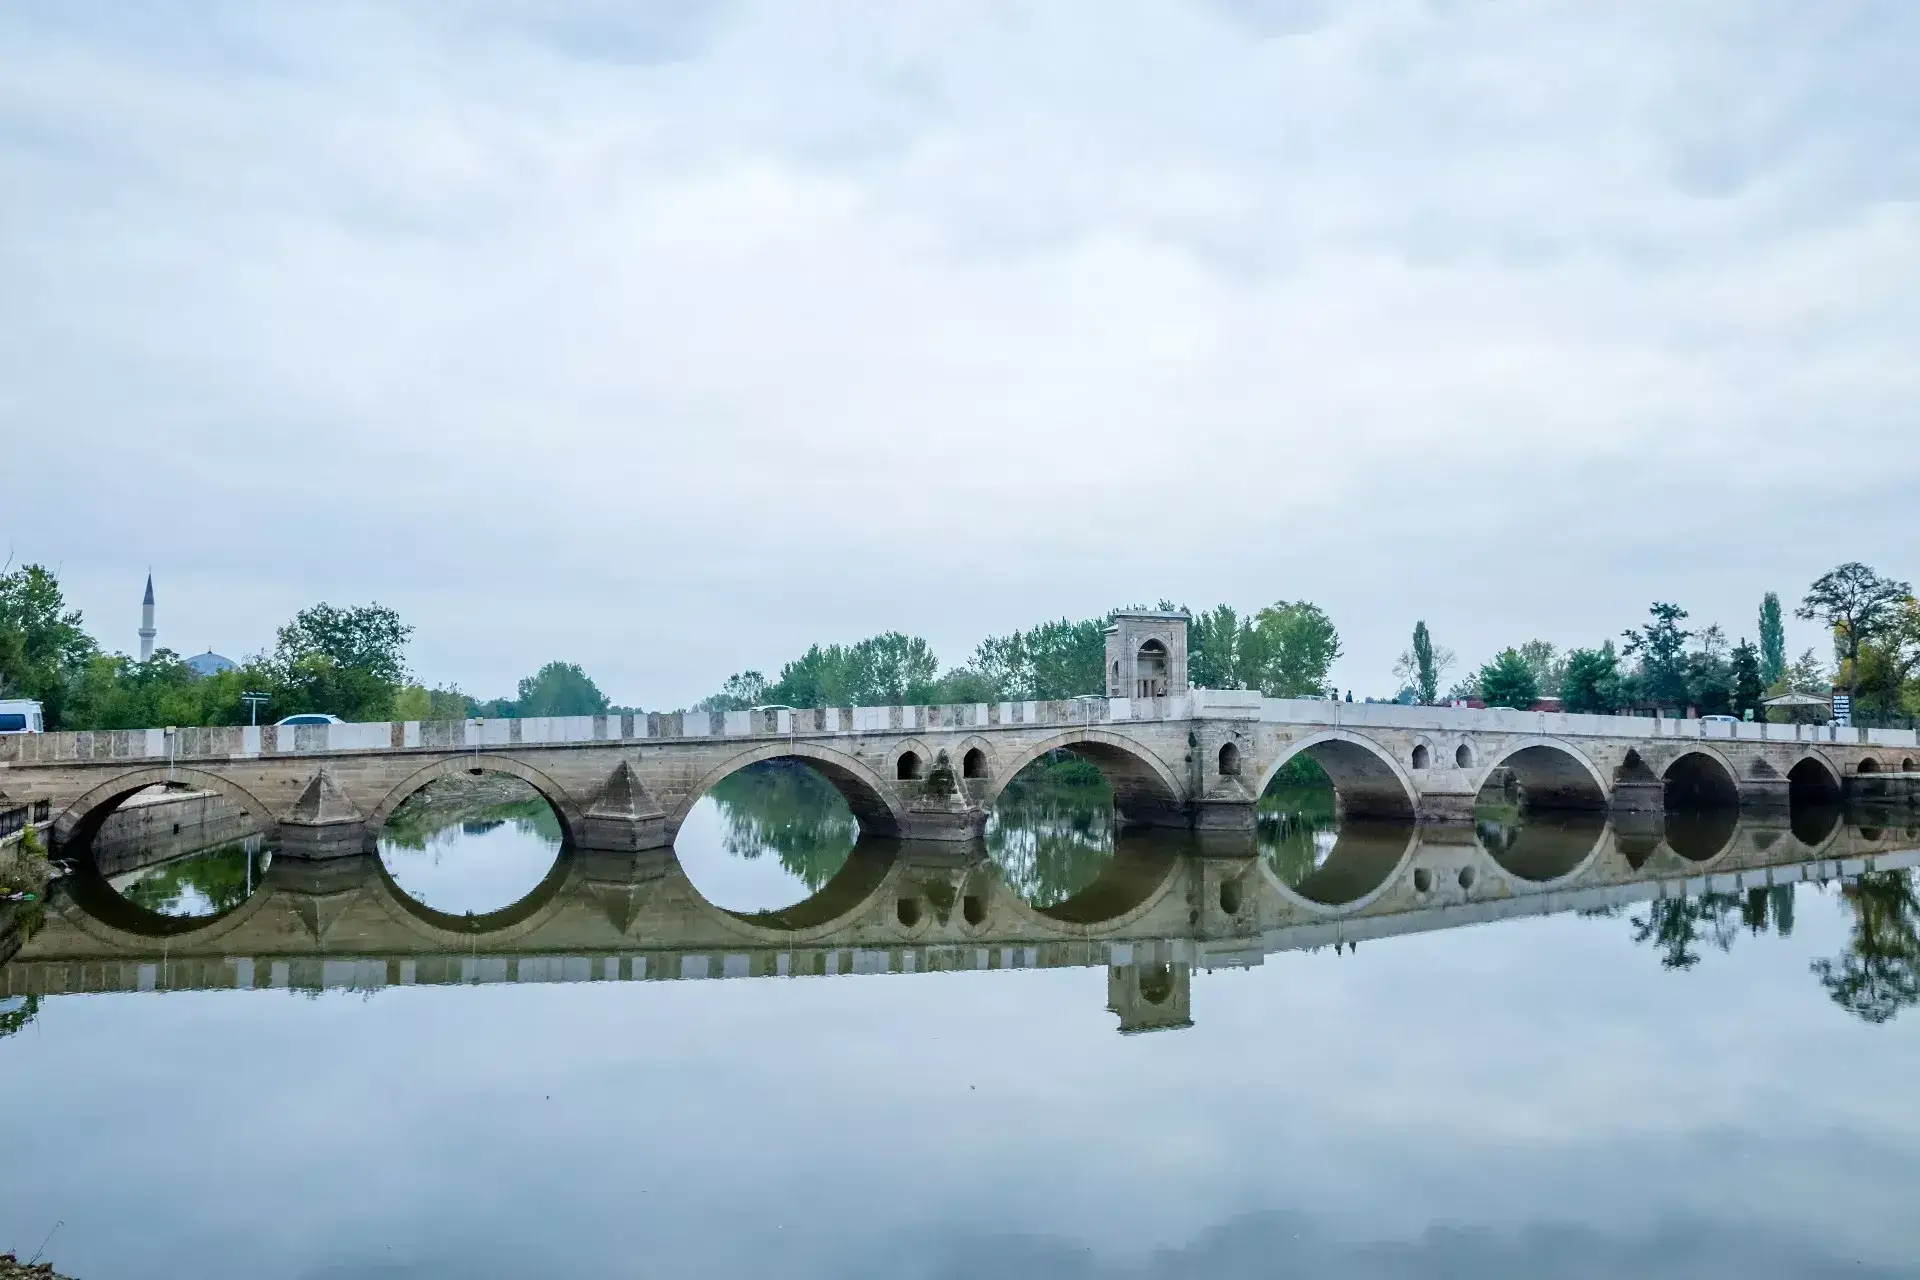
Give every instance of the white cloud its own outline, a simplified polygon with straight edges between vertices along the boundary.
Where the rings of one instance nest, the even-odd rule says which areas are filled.
[[[1856,555],[1911,578],[1920,243],[1920,17],[1891,2],[1834,12],[1787,5],[1221,4],[1217,5],[560,7],[214,7],[193,23],[139,28],[41,5],[0,16],[0,421],[10,465],[41,481],[6,526],[19,554],[57,563],[103,639],[128,645],[146,563],[161,583],[163,641],[245,652],[312,599],[384,599],[416,622],[420,672],[488,694],[551,656],[582,660],[620,700],[668,706],[699,696],[731,670],[890,626],[926,634],[954,662],[984,633],[1133,600],[1320,599],[1348,635],[1343,682],[1378,692],[1416,616],[1469,659],[1534,634],[1585,643],[1632,623],[1655,596],[1748,631],[1758,598]]]

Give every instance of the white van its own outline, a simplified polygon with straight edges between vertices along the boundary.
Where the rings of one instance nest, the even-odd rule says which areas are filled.
[[[0,700],[0,734],[41,733],[44,729],[42,703],[29,700]]]

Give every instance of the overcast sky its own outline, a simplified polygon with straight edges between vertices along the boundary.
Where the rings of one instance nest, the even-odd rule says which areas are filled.
[[[1847,558],[1920,579],[1913,496],[1920,469],[1920,7],[1907,3],[1365,3],[735,4],[97,5],[50,0],[0,7],[0,395],[7,537],[15,558],[54,564],[103,644],[132,650],[143,574],[154,569],[163,645],[246,655],[301,605],[381,600],[413,622],[416,673],[492,696],[550,657],[581,661],[617,702],[674,707],[711,691],[729,672],[892,627],[926,636],[954,664],[984,635],[1131,602],[1320,602],[1346,637],[1340,684],[1381,695],[1415,618],[1471,661],[1530,637],[1592,644],[1669,598],[1746,635],[1765,589],[1795,599],[1814,575]]]

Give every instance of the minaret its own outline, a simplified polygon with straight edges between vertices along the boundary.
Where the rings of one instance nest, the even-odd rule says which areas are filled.
[[[156,636],[155,621],[155,604],[152,580],[149,572],[146,584],[142,607],[142,625],[138,633],[141,640],[140,661],[144,663],[151,660]]]

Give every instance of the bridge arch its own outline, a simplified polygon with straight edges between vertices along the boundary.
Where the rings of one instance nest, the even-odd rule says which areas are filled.
[[[419,769],[388,791],[365,820],[369,828],[382,827],[404,801],[433,781],[454,775],[496,772],[515,777],[529,784],[545,799],[559,820],[565,840],[570,843],[582,827],[583,811],[573,796],[561,785],[542,771],[511,756],[489,752],[448,757]]]
[[[1809,751],[1794,761],[1787,771],[1790,801],[1802,804],[1836,804],[1841,798],[1844,786],[1843,776],[1833,762],[1819,752]]]
[[[61,847],[79,849],[89,845],[101,825],[121,801],[153,785],[189,783],[216,792],[254,817],[265,834],[271,835],[278,824],[278,814],[244,786],[216,772],[185,766],[156,765],[135,769],[101,783],[67,805],[54,824],[55,843]]]
[[[1738,771],[1727,757],[1716,748],[1703,743],[1690,747],[1675,757],[1661,772],[1667,807],[1671,809],[1737,808],[1739,803]]]
[[[1261,796],[1286,764],[1297,755],[1306,754],[1329,775],[1341,814],[1411,820],[1417,812],[1418,788],[1393,754],[1368,736],[1343,729],[1327,729],[1290,744],[1270,762],[1253,790],[1256,797]]]
[[[1184,812],[1187,791],[1171,769],[1156,755],[1123,735],[1089,726],[1067,731],[1032,744],[995,773],[982,804],[990,809],[1008,785],[1025,768],[1054,750],[1066,750],[1087,760],[1100,770],[1113,790],[1116,807],[1129,822],[1150,823]]]
[[[1608,781],[1589,757],[1576,746],[1559,738],[1523,740],[1497,756],[1480,775],[1475,791],[1478,795],[1499,770],[1505,767],[1520,784],[1527,809],[1592,810],[1605,809],[1609,794]]]
[[[857,820],[862,834],[895,837],[901,834],[907,818],[897,785],[882,779],[869,765],[850,754],[802,740],[773,741],[741,752],[713,768],[693,786],[669,813],[668,830],[676,834],[695,804],[722,779],[753,764],[780,759],[795,759],[813,768],[840,792]],[[890,768],[898,767],[890,755]]]

